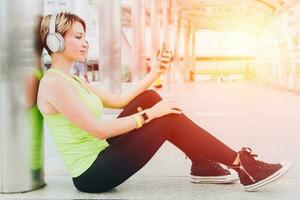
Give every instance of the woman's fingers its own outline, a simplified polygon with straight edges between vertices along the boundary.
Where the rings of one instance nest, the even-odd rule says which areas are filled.
[[[172,104],[171,109],[179,112],[182,112],[182,109],[177,105],[173,105]]]
[[[172,59],[172,54],[170,53],[164,53],[166,54],[162,54],[160,57],[160,61],[161,60],[163,59],[168,61],[169,63]]]
[[[160,60],[160,62],[170,63],[168,62],[170,62],[170,58],[164,57],[163,56]]]
[[[160,67],[163,68],[168,68],[169,66],[169,64],[167,63],[160,63]]]
[[[156,57],[158,57],[160,54],[160,49],[158,49],[156,53]]]
[[[176,110],[177,109],[172,109],[171,108],[170,113],[177,114],[182,114],[182,111]]]
[[[174,113],[182,113],[182,109],[176,104],[174,100],[168,100],[167,102],[169,107],[173,114]]]
[[[172,51],[163,51],[162,53],[161,51],[161,56],[164,57],[171,57],[172,53]]]
[[[172,108],[172,109],[177,111],[181,112],[183,111],[179,108]]]

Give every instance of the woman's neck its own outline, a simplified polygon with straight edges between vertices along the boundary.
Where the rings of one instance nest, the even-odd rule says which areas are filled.
[[[64,73],[69,75],[70,73],[70,68],[72,67],[73,61],[68,60],[63,58],[64,57],[54,55],[50,58],[52,58],[52,62],[51,67],[59,70],[63,72]]]

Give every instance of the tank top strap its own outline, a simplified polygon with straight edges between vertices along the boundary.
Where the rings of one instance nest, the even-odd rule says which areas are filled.
[[[51,72],[55,73],[59,75],[66,80],[72,84],[78,87],[82,87],[79,85],[82,85],[84,89],[86,89],[88,92],[93,93],[90,88],[87,84],[83,82],[80,78],[75,75],[74,76],[68,75],[67,75],[61,71],[57,69],[53,68],[49,68],[51,69],[47,70],[46,74]]]
[[[84,86],[86,90],[87,90],[91,93],[93,93],[93,92],[90,88],[86,82],[85,82],[79,77],[75,75],[71,76]]]
[[[47,70],[46,74],[51,73],[51,72],[59,75],[64,79],[69,82],[76,85],[77,81],[70,75],[66,75],[66,74],[59,70],[54,68],[51,68]]]
[[[51,68],[47,70],[46,73],[47,74],[52,72],[59,75],[65,79],[69,81],[70,79],[71,81],[71,76],[67,75],[61,71],[57,69],[53,68]]]

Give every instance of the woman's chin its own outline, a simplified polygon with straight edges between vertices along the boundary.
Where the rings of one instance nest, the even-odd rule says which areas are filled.
[[[83,57],[79,57],[78,56],[77,61],[82,62],[86,61],[85,60],[85,58]]]

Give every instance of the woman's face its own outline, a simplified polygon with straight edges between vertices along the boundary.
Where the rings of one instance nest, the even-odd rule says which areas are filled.
[[[71,29],[67,30],[66,34],[64,37],[65,41],[65,45],[66,45],[64,50],[62,53],[69,59],[73,61],[84,61],[87,55],[87,43],[85,39],[85,34],[84,29],[81,23],[76,21],[70,28]]]

